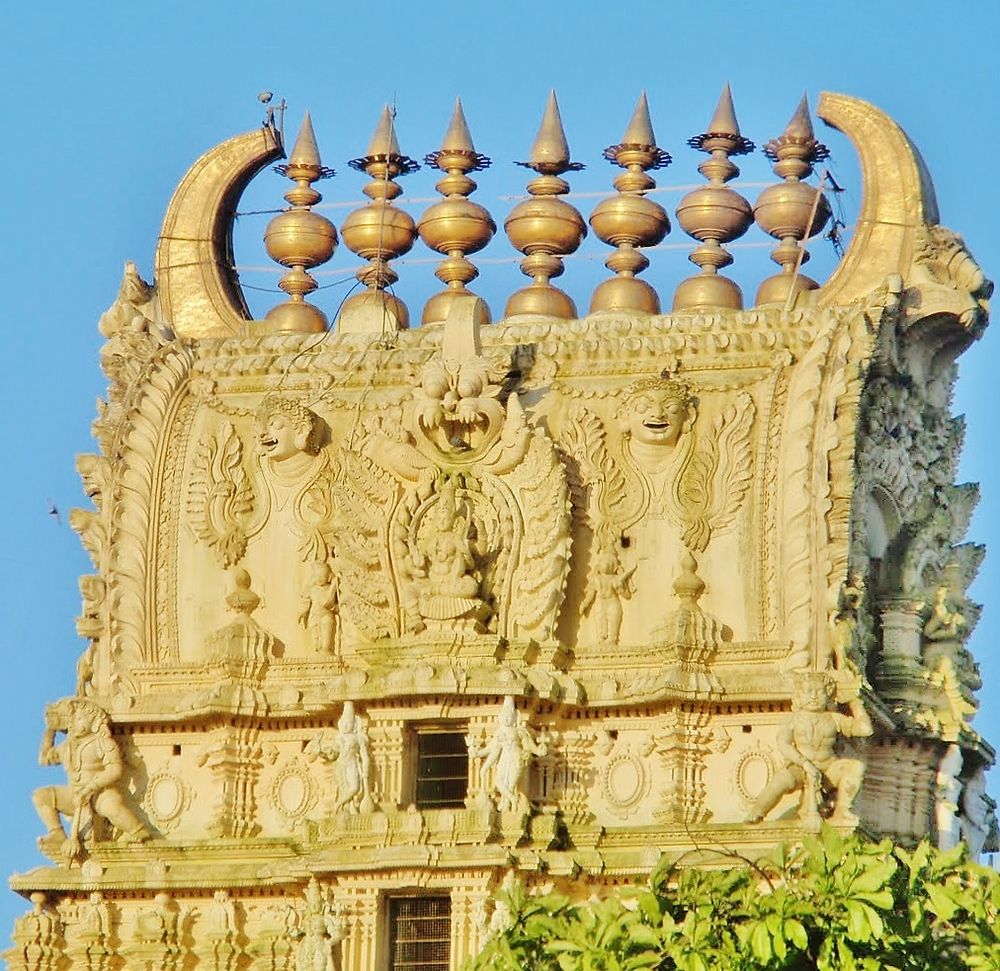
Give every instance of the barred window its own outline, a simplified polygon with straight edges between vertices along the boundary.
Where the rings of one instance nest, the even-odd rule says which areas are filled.
[[[463,733],[438,729],[422,729],[417,732],[416,805],[423,809],[450,808],[463,808],[468,790],[469,756]]]
[[[448,971],[450,944],[451,902],[448,897],[435,896],[431,897],[407,897],[389,898],[390,934],[390,971]]]

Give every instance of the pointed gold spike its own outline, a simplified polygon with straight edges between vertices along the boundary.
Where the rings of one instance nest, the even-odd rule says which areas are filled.
[[[741,135],[734,109],[730,86],[726,83],[707,130],[711,134],[727,134],[740,137]]]
[[[784,135],[805,141],[814,138],[814,130],[810,115],[807,95],[804,93],[797,108],[785,129]]]
[[[622,144],[629,145],[652,146],[656,144],[650,117],[646,93],[642,91],[629,124],[622,139]]]
[[[569,162],[570,154],[556,97],[555,91],[551,89],[548,99],[542,121],[529,155],[529,162],[531,166],[543,164],[552,165],[563,165]]]
[[[384,105],[383,109],[374,133],[368,147],[367,156],[397,156],[401,154],[395,131],[392,112],[388,105]]]
[[[454,151],[476,153],[461,103],[460,98],[456,98],[452,117],[442,143],[442,151]]]
[[[289,164],[295,166],[310,166],[321,167],[321,161],[310,114],[307,110],[304,116],[299,132],[289,158]]]

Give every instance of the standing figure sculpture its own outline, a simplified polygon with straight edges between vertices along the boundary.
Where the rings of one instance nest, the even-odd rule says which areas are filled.
[[[331,911],[316,880],[312,878],[305,891],[306,907],[302,929],[296,929],[295,936],[299,939],[295,951],[295,971],[339,971],[339,944],[348,935],[343,922],[338,915]]]
[[[536,741],[530,729],[521,722],[512,696],[507,696],[504,700],[494,733],[482,747],[477,746],[471,735],[466,738],[471,757],[485,758],[480,770],[480,780],[483,793],[489,793],[491,788],[496,796],[497,807],[500,812],[514,812],[526,809],[527,798],[521,791],[521,781],[532,755],[545,756],[548,751],[547,743]],[[493,785],[489,786],[489,773],[493,769]]]
[[[332,655],[335,650],[336,617],[339,593],[338,579],[328,564],[322,561],[317,561],[309,565],[307,572],[307,587],[301,598],[301,609],[298,622],[308,630],[313,649],[317,654]]]
[[[831,821],[844,825],[853,825],[858,821],[851,807],[862,781],[865,766],[859,759],[840,757],[836,750],[837,736],[866,737],[873,733],[871,721],[858,694],[860,683],[855,684],[847,696],[838,699],[849,706],[850,716],[834,710],[835,681],[825,672],[807,671],[797,673],[792,713],[778,731],[777,746],[785,763],[753,802],[748,822],[760,822],[785,794],[802,790],[799,817],[802,822],[818,823],[824,786],[836,791]]]
[[[624,572],[617,552],[611,543],[606,543],[596,552],[588,589],[581,605],[582,612],[586,614],[594,609],[596,634],[599,641],[604,644],[616,644],[619,637],[623,614],[622,600],[630,598],[632,594],[631,579],[636,567]]]
[[[365,727],[361,719],[356,715],[353,702],[347,701],[338,723],[336,736],[331,740],[323,733],[312,740],[305,750],[307,756],[320,758],[334,766],[335,795],[332,801],[332,813],[344,811],[354,814],[371,812],[375,809],[370,786],[371,763]]]
[[[124,763],[117,743],[111,735],[106,713],[92,701],[71,697],[49,705],[45,711],[46,730],[43,736],[39,757],[41,765],[62,764],[67,774],[67,785],[42,787],[34,792],[33,803],[48,832],[39,842],[46,852],[60,852],[68,861],[80,856],[83,831],[95,816],[105,819],[118,829],[126,841],[144,841],[150,837],[150,832],[131,807],[123,785]],[[61,815],[71,818],[71,829],[68,837],[63,827]],[[67,736],[61,743],[55,743],[55,735],[61,732]]]

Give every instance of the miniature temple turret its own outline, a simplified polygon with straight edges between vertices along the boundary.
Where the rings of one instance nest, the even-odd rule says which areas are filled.
[[[830,151],[815,138],[807,99],[804,95],[782,135],[766,144],[763,151],[774,163],[774,172],[785,180],[762,191],[753,209],[754,219],[763,230],[780,241],[770,257],[781,267],[781,272],[761,283],[756,296],[756,304],[790,301],[795,293],[816,289],[820,284],[799,272],[800,268],[810,258],[801,241],[816,236],[830,217],[829,204],[821,191],[810,186],[803,181],[812,173],[813,164],[826,158]]]
[[[356,272],[358,279],[368,290],[350,297],[344,303],[338,322],[339,330],[359,330],[380,333],[409,327],[409,315],[405,303],[388,290],[399,278],[388,262],[410,251],[417,235],[414,219],[406,212],[391,204],[403,191],[394,179],[414,172],[420,167],[414,160],[401,154],[395,130],[394,112],[385,105],[366,155],[348,162],[351,167],[368,175],[371,180],[362,190],[370,199],[369,204],[350,213],[340,228],[345,246],[370,263]]]
[[[323,198],[312,186],[315,181],[333,176],[333,170],[322,166],[309,113],[307,112],[287,163],[276,167],[277,171],[295,182],[295,186],[284,195],[292,207],[275,216],[268,225],[264,235],[265,246],[270,257],[289,269],[279,281],[279,287],[290,296],[288,301],[273,308],[267,314],[265,327],[269,331],[284,333],[322,332],[327,329],[326,317],[321,310],[305,301],[304,297],[319,286],[307,270],[330,260],[337,245],[337,234],[332,222],[310,209]]]
[[[517,163],[540,174],[526,186],[532,197],[516,205],[505,221],[505,231],[514,246],[526,254],[520,265],[523,273],[533,279],[532,284],[512,295],[506,304],[505,315],[539,314],[572,319],[577,315],[575,304],[568,295],[550,283],[565,270],[561,256],[575,252],[586,235],[586,226],[580,214],[573,206],[558,197],[569,191],[569,184],[559,177],[564,173],[581,169],[581,164],[570,161],[570,154],[554,90],[549,96],[542,122],[527,161]]]
[[[745,198],[724,184],[739,175],[739,168],[730,160],[731,156],[752,153],[755,144],[742,135],[736,117],[728,83],[724,89],[706,132],[688,139],[689,146],[710,155],[698,168],[710,183],[705,187],[691,191],[682,198],[676,211],[678,221],[686,233],[701,242],[688,257],[700,268],[700,273],[683,281],[674,293],[673,310],[686,310],[715,307],[741,310],[744,303],[739,285],[717,272],[732,263],[732,257],[721,245],[739,239],[753,222],[750,204]]]
[[[486,169],[490,164],[490,159],[476,152],[469,131],[460,100],[457,98],[452,118],[440,149],[426,156],[424,163],[438,167],[445,174],[435,187],[446,198],[427,209],[418,223],[418,232],[427,246],[447,256],[435,271],[435,276],[447,285],[447,289],[429,300],[424,309],[422,324],[444,321],[456,296],[474,296],[465,286],[479,275],[477,269],[467,258],[467,254],[474,253],[485,247],[496,231],[495,223],[486,209],[466,198],[478,187],[467,173]]]
[[[645,92],[643,92],[621,142],[604,150],[604,158],[626,170],[614,180],[618,194],[599,203],[591,214],[590,225],[601,240],[617,248],[604,264],[618,276],[603,283],[596,289],[591,301],[590,312],[605,310],[631,310],[650,313],[660,313],[660,299],[653,287],[635,276],[649,265],[649,260],[637,248],[658,245],[670,230],[669,219],[664,209],[643,194],[656,187],[654,181],[646,172],[668,166],[671,156],[656,145]]]

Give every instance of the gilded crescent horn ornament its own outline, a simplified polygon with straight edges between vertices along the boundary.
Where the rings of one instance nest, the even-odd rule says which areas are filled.
[[[864,297],[884,283],[888,275],[905,273],[913,261],[919,228],[938,223],[938,209],[932,182],[918,151],[903,130],[885,113],[865,101],[840,94],[825,92],[820,95],[817,113],[821,119],[850,138],[858,154],[862,175],[862,201],[851,243],[834,273],[817,293],[820,306],[845,305]]]
[[[155,281],[163,317],[179,338],[225,337],[244,334],[250,315],[242,293],[234,263],[232,231],[238,201],[251,179],[270,163],[284,156],[280,133],[268,125],[227,140],[204,154],[189,170],[174,193],[166,212],[154,260]]]

